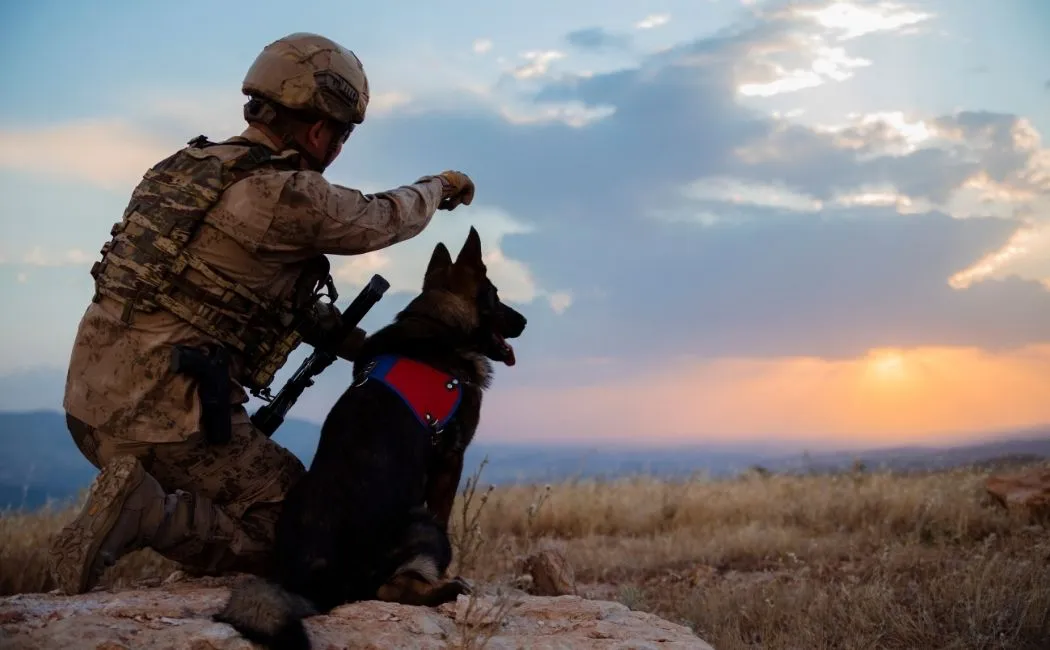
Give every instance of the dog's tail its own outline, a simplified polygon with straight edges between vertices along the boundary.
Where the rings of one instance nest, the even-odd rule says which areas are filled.
[[[316,608],[308,599],[288,591],[273,582],[252,576],[235,585],[222,611],[212,617],[214,621],[229,624],[248,640],[271,650],[310,650],[311,646],[302,619],[317,614]]]

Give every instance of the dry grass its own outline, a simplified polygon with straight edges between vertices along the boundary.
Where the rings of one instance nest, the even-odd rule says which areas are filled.
[[[510,487],[484,491],[476,477],[466,483],[452,527],[459,555],[456,568],[478,583],[506,583],[514,577],[515,559],[539,544],[557,544],[574,564],[584,595],[614,599],[690,626],[720,650],[739,648],[981,648],[1046,649],[1050,638],[1050,532],[992,504],[981,489],[986,473],[971,469],[909,476],[860,472],[829,476],[750,476],[724,481],[695,480],[672,483],[651,479],[570,482],[550,487]],[[43,563],[47,537],[72,515],[66,511],[0,517],[0,593],[49,589]],[[125,558],[104,577],[107,584],[125,584],[137,578],[167,575],[174,567],[149,551]]]

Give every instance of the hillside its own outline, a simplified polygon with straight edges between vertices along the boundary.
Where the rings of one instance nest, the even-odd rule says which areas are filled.
[[[808,472],[835,471],[850,467],[858,460],[870,468],[885,468],[901,471],[923,471],[1002,460],[1015,462],[1050,457],[1050,429],[996,434],[997,441],[944,449],[916,447],[875,450],[863,452],[783,453],[775,455],[750,447],[700,446],[668,448],[636,448],[574,445],[542,446],[487,444],[481,439],[467,450],[466,472],[473,470],[487,456],[486,480],[495,485],[556,482],[574,478],[614,478],[641,474],[669,479],[704,474],[714,477],[730,477],[757,465],[776,472]],[[0,508],[35,509],[50,500],[70,499],[89,484],[96,471],[80,454],[66,430],[63,414],[53,411],[0,412]],[[308,464],[313,456],[319,433],[317,424],[289,418],[273,438]]]

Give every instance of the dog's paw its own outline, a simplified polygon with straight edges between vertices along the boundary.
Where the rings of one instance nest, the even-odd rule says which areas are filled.
[[[473,592],[473,587],[468,581],[460,576],[456,576],[450,580],[449,584],[459,591],[456,595],[471,595]]]
[[[437,606],[449,602],[456,601],[460,595],[469,595],[473,593],[473,588],[464,578],[458,577],[447,580],[433,590],[429,599],[430,606]]]

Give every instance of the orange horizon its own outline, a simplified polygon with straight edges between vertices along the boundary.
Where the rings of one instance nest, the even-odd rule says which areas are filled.
[[[606,380],[578,386],[547,386],[494,390],[487,399],[484,437],[491,441],[545,441],[689,443],[806,443],[830,448],[881,447],[918,444],[940,446],[993,440],[1006,433],[1050,426],[1050,343],[997,352],[968,347],[878,348],[854,359],[830,360],[814,357],[770,359],[733,358],[704,361],[681,360],[658,369],[616,374],[613,370]]]

